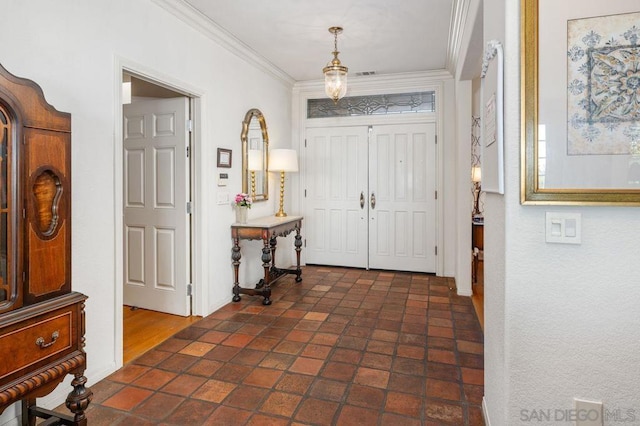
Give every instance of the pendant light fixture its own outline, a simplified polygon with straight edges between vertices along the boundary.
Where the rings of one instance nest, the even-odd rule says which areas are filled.
[[[330,27],[328,31],[334,35],[334,44],[333,59],[322,69],[325,76],[325,93],[336,103],[345,95],[347,90],[347,76],[348,68],[342,65],[338,57],[339,52],[337,48],[337,35],[343,31],[343,27]]]

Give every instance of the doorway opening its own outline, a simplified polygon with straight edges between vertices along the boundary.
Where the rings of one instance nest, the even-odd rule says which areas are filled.
[[[123,362],[127,363],[201,318],[192,316],[193,269],[192,240],[194,221],[191,212],[193,177],[192,139],[194,98],[178,90],[124,70],[122,77],[123,83],[122,151],[123,261]]]

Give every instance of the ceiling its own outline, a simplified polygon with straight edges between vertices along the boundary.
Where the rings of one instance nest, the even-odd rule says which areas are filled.
[[[322,69],[332,58],[334,38],[327,28],[340,25],[345,30],[338,37],[339,60],[349,68],[349,75],[365,72],[380,74],[441,70],[446,69],[453,15],[453,0],[211,0],[183,0],[216,24],[296,81],[316,80],[322,78]]]

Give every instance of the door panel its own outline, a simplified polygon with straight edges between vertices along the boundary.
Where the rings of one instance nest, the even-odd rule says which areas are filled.
[[[369,165],[369,192],[375,196],[375,207],[370,204],[369,223],[370,246],[369,251],[369,267],[377,269],[389,269],[420,272],[435,272],[436,221],[435,182],[436,171],[435,124],[404,124],[402,125],[374,126],[371,135]]]
[[[366,154],[368,130],[366,127],[337,127],[333,128],[307,129],[307,146],[305,153],[306,188],[307,192],[305,203],[305,220],[308,236],[305,251],[307,263],[311,263],[358,267],[367,267],[367,229],[366,206],[360,208],[360,196],[362,192],[366,198],[367,164]]]
[[[144,257],[145,243],[145,232],[144,227],[127,226],[126,228],[125,245],[125,255],[127,259],[127,264],[125,282],[126,282],[132,285],[144,285],[145,279]]]
[[[186,295],[189,276],[188,266],[190,257],[189,224],[186,206],[189,196],[189,173],[186,149],[188,138],[186,123],[188,116],[188,98],[172,98],[137,102],[124,106],[124,191],[125,257],[124,304],[185,316],[190,315],[190,298]]]

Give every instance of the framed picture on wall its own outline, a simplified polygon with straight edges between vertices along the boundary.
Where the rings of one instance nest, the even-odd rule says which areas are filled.
[[[620,205],[640,205],[640,24],[640,14],[637,0],[618,0],[614,2],[585,2],[581,0],[522,0],[522,56],[521,61],[522,107],[522,180],[521,203],[526,204]]]
[[[481,124],[482,188],[483,192],[490,192],[504,195],[504,119],[503,96],[504,77],[503,52],[502,44],[496,40],[492,40],[487,43],[484,55],[481,77]]]
[[[224,168],[230,168],[232,165],[232,150],[229,149],[219,148],[217,150],[217,167]]]

